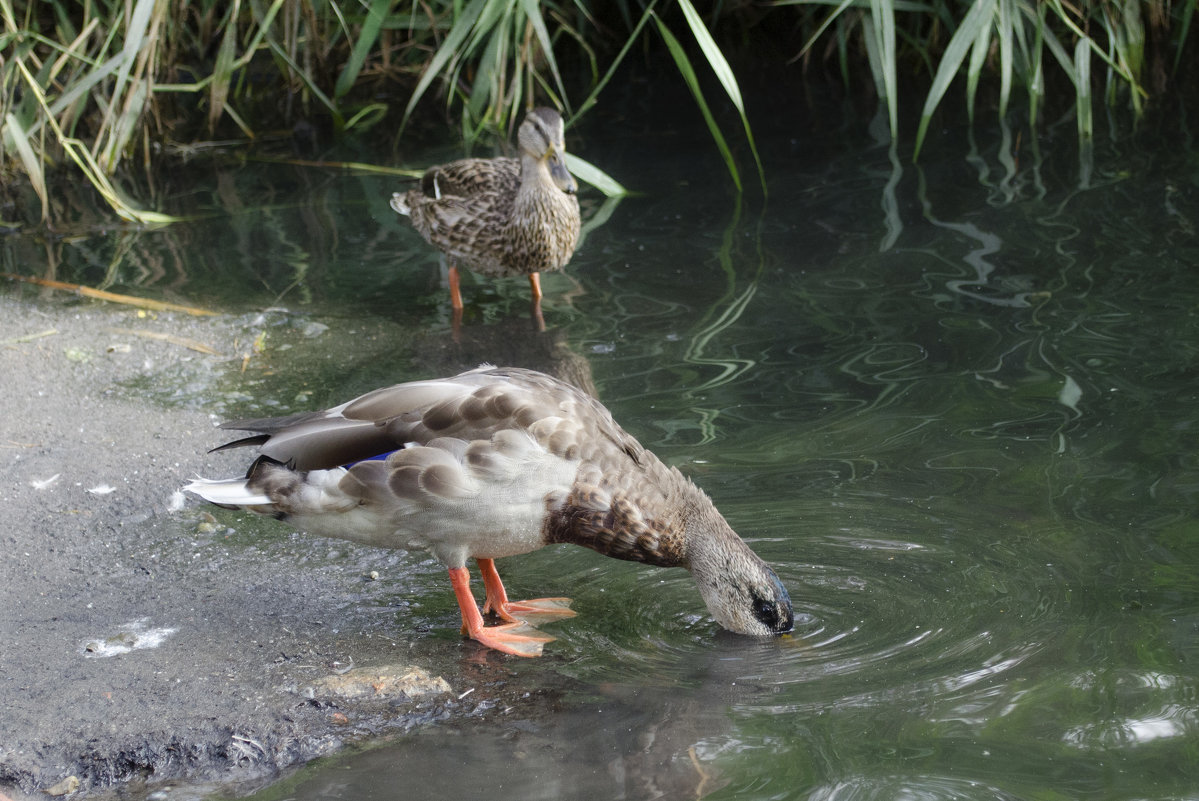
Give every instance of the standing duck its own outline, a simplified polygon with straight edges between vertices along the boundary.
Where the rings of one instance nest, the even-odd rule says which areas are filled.
[[[461,612],[463,633],[493,649],[521,656],[538,656],[549,638],[529,629],[525,622],[555,615],[572,615],[567,598],[510,602],[493,563],[497,558],[526,553],[554,543],[574,543],[612,557],[690,571],[711,614],[726,630],[761,636],[791,631],[794,617],[788,593],[774,573],[731,528],[706,495],[676,469],[668,467],[617,424],[604,406],[581,390],[537,371],[484,366],[449,378],[417,381],[379,389],[325,411],[227,423],[222,427],[256,433],[215,449],[256,446],[260,453],[243,478],[213,481],[198,479],[184,488],[211,502],[275,516],[311,533],[385,548],[430,550],[447,568]],[[487,627],[471,591],[466,563],[471,557],[478,563],[485,590],[483,613],[494,613],[503,623]]]
[[[429,168],[422,177],[420,188],[393,194],[390,204],[395,211],[410,218],[414,227],[429,243],[447,255],[452,306],[457,312],[463,308],[457,269],[459,265],[488,276],[528,275],[536,309],[541,296],[539,272],[560,270],[568,262],[576,246],[580,229],[580,212],[576,194],[577,186],[565,163],[563,117],[553,109],[542,107],[529,111],[517,132],[521,158],[465,159]]]

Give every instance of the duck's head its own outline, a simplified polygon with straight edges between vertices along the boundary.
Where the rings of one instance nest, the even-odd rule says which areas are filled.
[[[756,636],[776,635],[791,632],[794,624],[793,608],[788,592],[772,569],[750,552],[754,559],[740,564],[727,564],[714,581],[697,581],[702,596],[711,614],[722,627],[737,633]]]
[[[538,107],[528,112],[518,131],[518,142],[523,154],[541,163],[545,164],[554,183],[565,194],[576,194],[577,184],[567,168],[565,160],[564,125],[561,115],[556,110],[545,107]]]
[[[713,508],[714,519],[703,520],[697,527],[688,526],[688,560],[690,569],[705,603],[713,617],[722,627],[737,633],[756,636],[778,635],[790,632],[794,624],[794,612],[789,594],[774,571],[746,545]]]

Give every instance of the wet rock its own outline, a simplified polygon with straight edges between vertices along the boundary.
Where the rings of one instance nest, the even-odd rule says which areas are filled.
[[[63,779],[45,791],[50,796],[58,797],[67,795],[77,792],[81,783],[78,777],[71,775]]]
[[[311,338],[317,337],[329,330],[329,326],[319,322],[312,321],[307,323],[303,328],[302,333],[304,337]]]
[[[171,635],[176,632],[177,628],[165,627],[150,628],[150,618],[143,618],[121,625],[118,633],[103,637],[89,638],[83,646],[84,654],[94,657],[109,657],[135,650],[158,648]]]
[[[401,699],[414,699],[453,692],[450,686],[441,676],[433,676],[427,671],[419,667],[410,665],[387,665],[383,666],[355,668],[343,674],[326,676],[313,682],[310,689],[314,698],[368,699],[389,701]]]

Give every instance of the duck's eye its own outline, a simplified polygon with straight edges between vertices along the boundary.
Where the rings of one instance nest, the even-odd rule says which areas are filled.
[[[772,631],[778,630],[779,618],[777,605],[767,600],[759,598],[755,598],[754,603],[754,616]]]

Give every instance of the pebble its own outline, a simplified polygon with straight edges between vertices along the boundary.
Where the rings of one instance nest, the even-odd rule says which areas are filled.
[[[80,786],[80,781],[78,777],[72,775],[63,779],[45,791],[48,795],[57,797],[71,794],[77,791]]]

